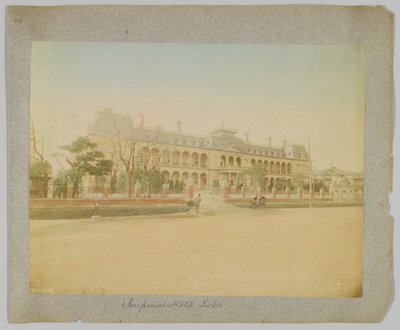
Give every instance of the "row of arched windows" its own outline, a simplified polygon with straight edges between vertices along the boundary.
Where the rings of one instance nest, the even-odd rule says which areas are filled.
[[[208,158],[206,153],[202,153],[185,151],[181,152],[177,150],[171,151],[167,149],[161,151],[157,148],[150,149],[144,146],[139,153],[139,162],[150,162],[154,164],[189,167],[195,167],[208,168]],[[245,163],[244,166],[261,166],[267,173],[276,174],[292,174],[292,164],[283,162],[251,159],[249,164]],[[238,156],[237,157],[221,155],[219,167],[228,167],[230,168],[243,166],[243,162],[242,158]]]
[[[270,161],[269,163],[266,159],[265,161],[252,159],[251,161],[251,165],[253,166],[257,165],[262,166],[267,173],[278,174],[291,174],[292,170],[291,165],[290,163],[279,162]]]
[[[268,162],[266,159],[265,161],[259,160],[251,159],[250,166],[255,166],[257,165],[262,167],[267,173],[278,174],[291,174],[292,168],[290,163],[280,162],[276,162],[272,161]],[[242,167],[242,161],[241,157],[234,158],[233,156],[227,157],[223,154],[220,159],[220,167]]]
[[[148,160],[153,163],[158,163],[162,165],[184,166],[187,167],[198,167],[207,168],[207,154],[194,152],[190,153],[187,151],[181,152],[177,150],[171,152],[170,150],[166,149],[161,152],[158,148],[155,148],[150,151],[147,147],[143,147],[139,154],[139,161],[143,163]]]
[[[168,171],[163,171],[162,174],[164,178],[164,181],[173,181],[171,182],[182,181],[183,183],[187,183],[186,182],[189,177],[193,178],[194,183],[195,185],[199,185],[202,187],[206,187],[207,185],[207,177],[206,173],[203,173],[199,174],[195,172],[191,173],[187,172],[180,173],[177,171],[175,171],[171,173]]]

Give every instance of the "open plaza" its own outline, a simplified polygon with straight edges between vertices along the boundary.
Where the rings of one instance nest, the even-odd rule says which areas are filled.
[[[197,215],[193,209],[188,212],[177,214],[134,216],[111,218],[71,220],[30,220],[30,291],[40,293],[67,293],[152,295],[255,296],[351,297],[362,296],[362,271],[363,207],[336,207],[291,209],[243,208],[221,203],[210,195],[204,195],[202,205]]]

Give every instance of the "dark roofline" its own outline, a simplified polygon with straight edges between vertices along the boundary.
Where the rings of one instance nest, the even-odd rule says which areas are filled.
[[[215,128],[217,129],[212,129],[208,132],[210,132],[210,134],[214,134],[218,132],[225,132],[237,134],[238,132],[238,130],[237,129],[223,128]]]

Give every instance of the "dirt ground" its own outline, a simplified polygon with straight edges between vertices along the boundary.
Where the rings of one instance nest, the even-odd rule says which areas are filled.
[[[211,207],[203,206],[198,215],[193,210],[186,214],[157,216],[142,216],[88,220],[30,220],[30,292],[55,293],[98,293],[144,295],[223,295],[323,297],[356,297],[362,295],[362,249],[363,207],[285,209],[248,209],[231,206]]]

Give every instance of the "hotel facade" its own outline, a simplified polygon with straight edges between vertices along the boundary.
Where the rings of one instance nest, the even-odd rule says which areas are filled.
[[[139,169],[148,163],[161,172],[166,182],[179,180],[185,183],[188,178],[192,178],[196,189],[209,189],[225,182],[232,186],[242,183],[248,186],[253,184],[249,178],[244,180],[243,174],[253,167],[257,166],[265,171],[264,181],[267,187],[276,186],[279,182],[285,185],[301,179],[308,184],[311,167],[311,161],[305,146],[298,144],[287,144],[284,140],[281,146],[272,146],[271,138],[267,138],[265,144],[255,144],[249,141],[249,134],[245,133],[245,139],[239,138],[237,130],[222,127],[211,131],[203,136],[184,133],[182,129],[182,124],[179,120],[175,131],[168,131],[159,126],[152,128],[146,127],[143,115],[135,126],[131,116],[117,113],[106,109],[97,113],[94,123],[89,129],[89,138],[96,143],[103,152],[111,157],[115,143],[135,142],[134,158],[136,168]],[[119,171],[123,171],[122,165]]]

